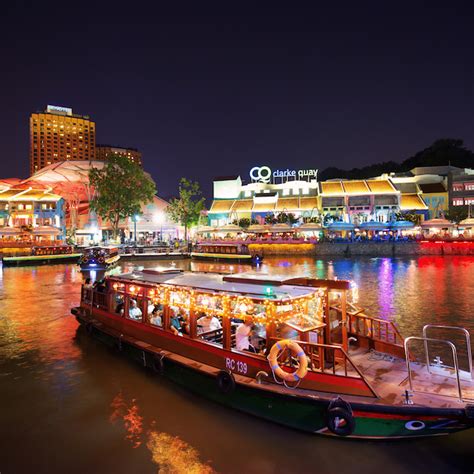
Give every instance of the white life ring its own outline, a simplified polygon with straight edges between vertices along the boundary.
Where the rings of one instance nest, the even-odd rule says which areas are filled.
[[[308,371],[308,363],[306,355],[302,348],[295,341],[288,339],[283,339],[273,345],[268,356],[269,365],[275,375],[281,379],[289,382],[298,381],[304,378]],[[299,367],[294,372],[290,373],[283,370],[278,363],[278,358],[282,351],[287,348],[291,351],[292,355],[298,359],[299,363]]]

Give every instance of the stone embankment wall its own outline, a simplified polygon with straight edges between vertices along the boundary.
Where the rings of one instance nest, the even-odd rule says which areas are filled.
[[[422,243],[416,242],[367,242],[337,243],[324,242],[315,244],[294,244],[290,245],[282,244],[268,244],[250,245],[249,247],[252,253],[259,253],[265,256],[278,255],[292,256],[301,255],[326,256],[343,256],[347,257],[354,256],[388,257],[405,256],[432,255],[470,255],[474,256],[474,243],[458,242],[435,243],[431,242]]]

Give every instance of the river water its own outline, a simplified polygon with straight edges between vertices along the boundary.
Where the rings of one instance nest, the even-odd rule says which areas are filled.
[[[6,268],[0,274],[0,474],[31,472],[40,473],[243,473],[354,473],[359,472],[420,473],[474,472],[474,430],[440,438],[390,442],[375,442],[329,439],[295,431],[221,407],[197,397],[154,375],[109,349],[80,330],[69,309],[78,304],[80,286],[83,276],[76,265],[56,265],[40,267]],[[464,326],[474,332],[472,309],[474,289],[474,257],[422,257],[407,259],[317,259],[301,258],[266,259],[260,271],[279,274],[350,279],[359,285],[360,304],[372,315],[395,321],[404,336],[420,335],[422,326],[428,322]],[[248,267],[176,261],[176,266],[196,270],[221,271],[248,271]],[[143,266],[153,268],[158,262],[123,263],[121,271]]]

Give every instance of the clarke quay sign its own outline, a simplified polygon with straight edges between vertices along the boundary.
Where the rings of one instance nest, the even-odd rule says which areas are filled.
[[[253,182],[269,183],[279,179],[283,181],[294,180],[305,180],[309,181],[317,178],[318,169],[301,169],[297,170],[293,169],[278,169],[272,172],[269,166],[261,166],[259,167],[253,167],[250,171],[250,177]]]

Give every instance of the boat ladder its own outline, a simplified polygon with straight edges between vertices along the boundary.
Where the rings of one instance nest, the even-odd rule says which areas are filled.
[[[465,380],[472,381],[472,355],[470,338],[470,334],[465,328],[454,326],[437,325],[429,324],[423,327],[423,336],[419,337],[415,336],[409,337],[404,340],[405,355],[410,391],[414,392],[413,385],[413,370],[412,365],[414,361],[414,357],[410,351],[410,347],[414,341],[423,342],[426,368],[428,373],[433,376],[434,375],[455,378],[456,382],[458,399],[462,402],[463,396],[461,384],[461,380]],[[468,371],[460,370],[458,354],[458,350],[455,344],[450,340],[428,337],[431,332],[440,330],[459,333],[464,336],[468,362]],[[452,354],[453,366],[444,365],[439,355],[433,359],[434,363],[430,362],[430,343],[447,346]]]

